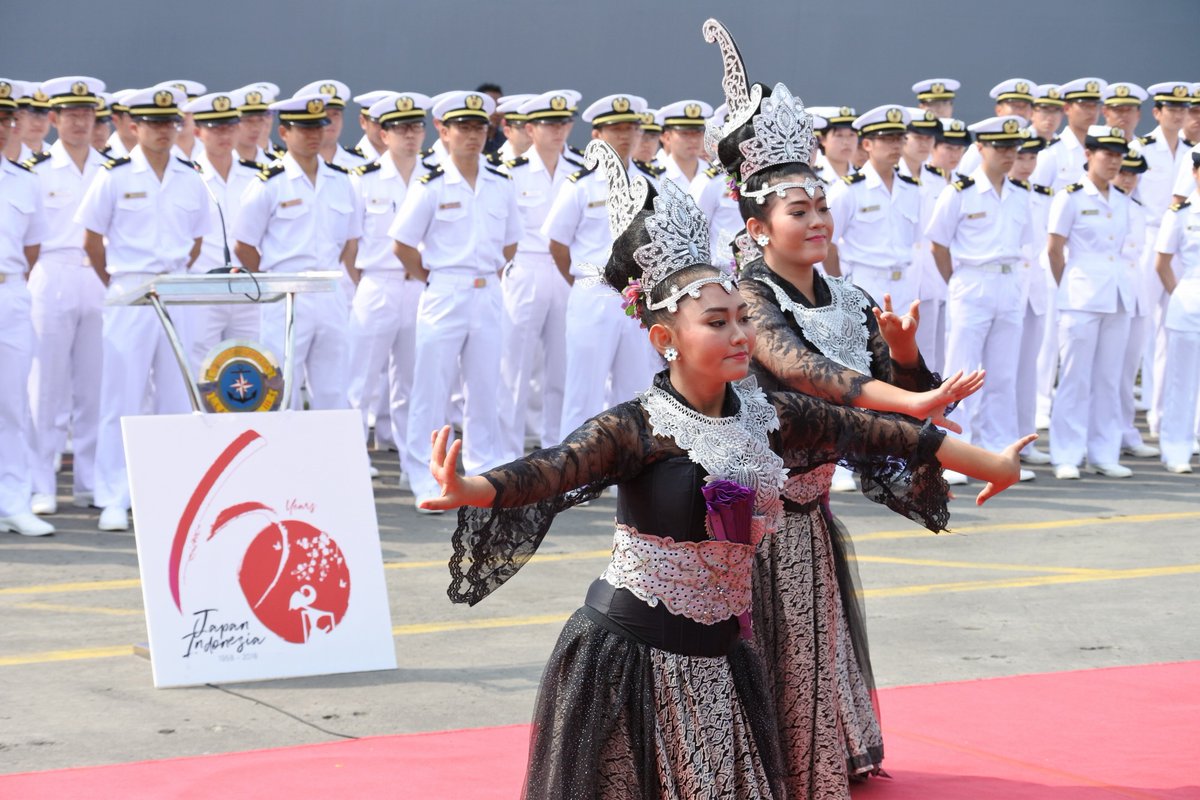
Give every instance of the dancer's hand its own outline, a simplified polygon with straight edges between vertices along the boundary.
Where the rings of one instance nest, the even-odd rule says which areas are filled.
[[[919,300],[914,300],[906,314],[898,315],[893,311],[891,294],[885,294],[883,300],[883,310],[876,306],[872,311],[879,326],[880,332],[888,346],[893,360],[905,365],[915,365],[919,352],[915,338],[919,325]]]
[[[976,370],[966,374],[960,370],[936,388],[925,392],[914,393],[912,405],[909,415],[919,419],[932,418],[934,424],[956,433],[961,433],[961,426],[945,417],[947,406],[973,394],[983,386],[985,375],[985,370]]]
[[[420,507],[427,510],[452,510],[464,505],[488,506],[494,498],[495,489],[487,480],[479,476],[461,477],[457,474],[456,468],[463,440],[456,440],[447,447],[451,434],[451,427],[447,425],[431,433],[431,450],[430,471],[442,490],[440,497],[426,499],[420,503]]]
[[[995,495],[1001,492],[1018,481],[1021,467],[1020,452],[1038,438],[1037,434],[1030,434],[1018,440],[997,454],[1000,460],[999,466],[1003,476],[994,478],[985,485],[978,495],[976,501],[977,505],[981,505]]]

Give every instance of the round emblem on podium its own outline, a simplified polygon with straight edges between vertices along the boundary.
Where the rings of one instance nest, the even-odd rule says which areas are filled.
[[[230,339],[217,344],[205,359],[200,371],[199,388],[206,410],[212,413],[271,411],[279,409],[282,393],[282,373],[274,357],[259,344],[243,340]]]

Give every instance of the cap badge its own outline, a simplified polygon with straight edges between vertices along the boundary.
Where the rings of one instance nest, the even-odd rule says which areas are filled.
[[[1123,129],[1116,127],[1112,127],[1109,132],[1110,136],[1119,138],[1124,139],[1124,133]]]
[[[11,84],[7,82],[0,81],[0,99],[6,99],[11,97],[13,88]]]
[[[1090,80],[1085,84],[1085,91],[1093,93],[1099,92],[1100,89],[1098,81]]]
[[[1173,88],[1172,93],[1173,97],[1188,97],[1188,87],[1182,85],[1178,85]]]
[[[325,108],[325,103],[323,100],[314,98],[308,101],[306,105],[306,111],[310,114],[320,114],[324,112]]]
[[[701,117],[702,113],[702,108],[697,104],[687,104],[684,109],[684,114],[686,118],[695,119]]]
[[[936,121],[937,119],[936,115],[931,111],[927,109],[924,117],[925,121],[930,122]]]
[[[653,114],[647,112],[639,115],[640,121],[642,125],[651,125],[655,124],[655,118]]]
[[[844,106],[839,109],[839,114],[842,116],[856,116],[853,110],[849,107]]]
[[[1124,85],[1117,85],[1115,89],[1114,93],[1116,97],[1120,97],[1122,98],[1130,96],[1130,90],[1128,86]]]
[[[1047,98],[1054,100],[1060,99],[1061,93],[1059,89],[1054,87],[1050,87],[1047,92]]]
[[[71,93],[76,96],[86,96],[88,93],[88,88],[86,83],[82,81],[75,81],[71,87]]]
[[[464,103],[466,108],[472,110],[478,110],[482,109],[484,104],[481,96],[473,94],[466,97]]]
[[[964,123],[958,120],[953,120],[950,124],[951,130],[956,131],[964,131]]]
[[[33,93],[32,98],[36,101],[41,102],[45,102],[49,100],[49,98],[40,88]]]
[[[903,112],[898,108],[891,108],[886,113],[886,120],[891,123],[901,123],[903,120]]]
[[[261,92],[255,91],[251,91],[247,93],[245,98],[248,105],[255,105],[260,104],[264,101]]]
[[[612,102],[612,108],[614,112],[621,113],[627,112],[631,106],[629,99],[624,97],[617,97]]]
[[[408,96],[401,96],[396,99],[395,106],[398,111],[404,112],[411,111],[415,105],[414,100]]]
[[[213,110],[219,112],[226,112],[231,108],[232,104],[229,97],[223,95],[214,98],[212,102]]]
[[[337,87],[331,83],[327,83],[319,86],[319,93],[328,96],[333,97],[337,97]]]
[[[175,99],[173,93],[167,90],[161,90],[156,92],[153,99],[155,106],[162,108],[166,108],[173,105]]]
[[[1011,119],[1004,121],[1003,128],[1004,133],[1009,134],[1014,134],[1019,132],[1020,126],[1016,120]]]
[[[550,101],[550,108],[555,111],[561,111],[566,110],[568,103],[566,98],[562,96],[554,96]]]
[[[1014,90],[1018,93],[1028,94],[1030,90],[1030,86],[1027,82],[1019,81],[1014,85]]]
[[[945,92],[945,87],[944,83],[938,82],[934,82],[932,85],[931,83],[930,92],[939,94]]]

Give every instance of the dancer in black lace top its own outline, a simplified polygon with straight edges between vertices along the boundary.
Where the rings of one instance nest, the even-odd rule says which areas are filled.
[[[584,606],[568,621],[544,673],[535,712],[525,795],[530,798],[780,798],[786,796],[774,714],[761,663],[737,621],[749,610],[755,544],[775,532],[782,514],[780,491],[788,464],[810,467],[848,457],[866,473],[894,474],[897,458],[906,463],[911,512],[934,519],[945,510],[939,459],[990,481],[987,496],[1016,480],[1016,450],[994,455],[944,438],[934,427],[835,406],[801,395],[764,393],[747,374],[755,333],[732,277],[708,265],[707,222],[688,196],[670,183],[660,198],[640,179],[630,187],[613,152],[594,142],[589,157],[602,159],[612,185],[609,201],[614,230],[622,230],[605,271],[607,284],[622,289],[669,366],[643,395],[590,419],[562,443],[477,476],[461,478],[453,471],[461,442],[448,446],[449,428],[434,433],[432,472],[444,490],[427,508],[461,508],[453,542],[451,600],[475,604],[508,580],[533,555],[556,515],[616,484],[619,490],[613,557],[602,577],[590,587]],[[755,522],[742,538],[710,536],[701,489],[711,479],[734,481],[754,491]]]

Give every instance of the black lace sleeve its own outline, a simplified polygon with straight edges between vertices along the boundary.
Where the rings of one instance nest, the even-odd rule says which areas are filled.
[[[943,377],[928,369],[920,353],[916,365],[909,367],[903,367],[891,358],[890,349],[883,337],[873,313],[867,317],[868,337],[868,347],[872,354],[872,373],[875,378],[909,391],[918,392],[928,391],[941,385]],[[860,288],[871,307],[880,307],[870,295]]]
[[[832,405],[807,396],[788,392],[769,394],[779,416],[778,450],[788,468],[809,469],[824,463],[839,462],[859,471],[864,495],[935,532],[945,529],[949,519],[949,488],[944,479],[936,453],[946,434],[929,423],[922,424],[904,417]]]
[[[811,348],[796,332],[785,313],[777,304],[769,287],[753,279],[742,279],[740,289],[749,306],[750,313],[756,328],[756,342],[753,357],[758,364],[787,388],[840,405],[849,405],[863,392],[863,386],[875,378],[844,367]]]
[[[452,602],[474,605],[512,577],[535,553],[557,514],[580,503],[596,498],[604,488],[637,475],[651,459],[655,444],[640,403],[632,400],[588,420],[559,446],[541,450],[482,474],[497,490],[492,508],[461,507],[452,540],[453,552],[449,565],[451,580],[448,594]]]

